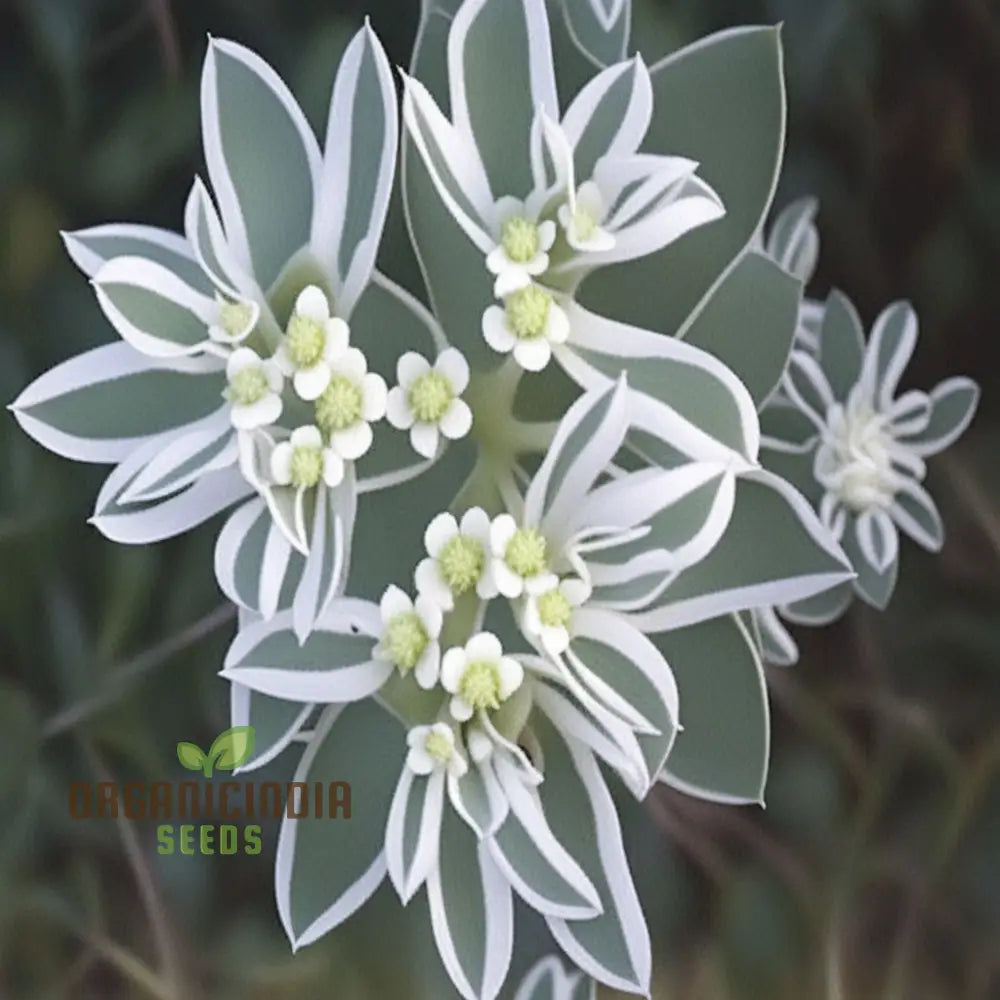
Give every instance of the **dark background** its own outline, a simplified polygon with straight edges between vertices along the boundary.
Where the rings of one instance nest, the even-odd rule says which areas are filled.
[[[904,542],[899,590],[884,616],[858,608],[831,630],[799,635],[804,659],[795,669],[769,672],[776,728],[767,811],[713,807],[668,794],[652,796],[644,821],[629,822],[632,849],[654,935],[656,997],[695,1000],[1000,998],[1000,547],[1000,368],[1000,8],[988,0],[637,0],[637,45],[652,58],[713,29],[741,23],[784,21],[790,108],[788,152],[778,205],[807,192],[820,196],[821,266],[811,292],[821,298],[835,284],[855,299],[867,323],[892,298],[914,301],[923,334],[906,382],[925,389],[950,374],[969,374],[982,382],[985,402],[967,437],[932,465],[929,483],[945,517],[949,540],[938,558]],[[176,741],[205,744],[228,723],[227,686],[214,675],[232,629],[210,573],[214,525],[176,542],[135,549],[110,544],[86,524],[104,469],[73,464],[42,451],[8,417],[0,422],[0,996],[5,1000],[73,998],[344,998],[417,996],[418,972],[436,964],[419,932],[410,948],[386,894],[353,926],[292,958],[274,914],[271,841],[259,858],[159,857],[149,823],[74,823],[66,813],[70,780],[177,779]],[[417,0],[254,2],[246,0],[7,0],[0,10],[0,399],[8,402],[44,368],[111,337],[87,285],[62,251],[57,231],[112,221],[139,221],[178,229],[191,176],[201,169],[197,85],[207,32],[241,40],[271,60],[321,126],[338,53],[367,11],[396,63],[407,64]]]

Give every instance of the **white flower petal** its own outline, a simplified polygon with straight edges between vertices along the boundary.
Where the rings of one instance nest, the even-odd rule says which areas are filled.
[[[426,458],[431,459],[436,455],[439,441],[439,433],[437,425],[430,422],[416,421],[410,429],[410,438],[412,446],[417,453]]]
[[[333,487],[337,486],[343,481],[345,473],[345,467],[343,459],[330,448],[323,449],[323,479],[327,486]]]
[[[383,625],[387,624],[390,620],[399,615],[412,612],[414,608],[412,600],[402,589],[394,585],[390,585],[384,593],[379,603],[380,614]]]
[[[511,515],[506,513],[497,516],[492,522],[490,528],[490,544],[492,553],[502,559],[511,540],[518,530],[517,522]]]
[[[322,435],[318,427],[314,425],[304,425],[293,430],[290,437],[290,444],[294,447],[322,448],[323,444],[323,440]]]
[[[518,342],[517,338],[508,327],[504,309],[498,306],[490,306],[484,311],[482,319],[482,331],[484,338],[489,346],[499,353],[509,353]]]
[[[415,679],[420,687],[425,690],[429,690],[437,684],[440,662],[440,648],[437,642],[429,642],[417,663],[414,672]]]
[[[439,424],[441,432],[446,437],[452,440],[458,440],[468,434],[472,426],[473,418],[471,409],[463,400],[455,398],[441,419]]]
[[[440,680],[442,687],[448,692],[453,694],[457,692],[468,661],[464,648],[454,647],[445,652],[441,660]]]
[[[329,303],[324,293],[318,286],[310,285],[301,291],[295,301],[294,310],[296,314],[320,324],[325,324],[330,317]]]
[[[536,372],[543,370],[550,361],[552,353],[551,345],[547,339],[539,338],[534,340],[521,340],[516,343],[513,349],[513,355],[518,364],[527,371]]]
[[[498,661],[499,691],[501,699],[506,700],[522,685],[524,677],[524,669],[520,662],[512,657],[504,656]]]
[[[434,370],[445,376],[451,384],[452,391],[457,395],[463,393],[468,385],[470,372],[468,363],[460,351],[454,348],[448,348],[440,353],[434,364]]]
[[[388,392],[386,404],[386,418],[393,427],[400,430],[408,430],[414,423],[415,417],[408,401],[406,390],[400,386],[396,386]]]
[[[426,596],[433,601],[444,611],[451,611],[454,606],[454,598],[450,589],[441,577],[438,565],[434,558],[426,558],[419,563],[414,574],[414,582],[419,593]]]
[[[261,360],[255,351],[247,347],[240,347],[231,353],[226,364],[226,373],[227,379],[231,381],[238,372],[248,367],[261,364]]]
[[[414,381],[428,373],[431,369],[431,364],[420,354],[410,351],[401,355],[397,362],[396,372],[398,381],[401,387],[408,389]]]
[[[334,431],[331,436],[331,446],[336,453],[346,460],[356,460],[365,454],[371,446],[373,438],[373,433],[369,424],[362,420],[345,429]]]
[[[427,553],[436,559],[440,554],[445,545],[459,532],[459,527],[454,515],[448,512],[442,512],[434,517],[426,528],[424,535],[424,543]]]
[[[455,694],[450,702],[450,711],[452,715],[457,721],[464,722],[471,718],[474,713],[473,707],[460,696]]]
[[[281,442],[273,449],[270,459],[270,470],[273,480],[280,485],[288,485],[291,481],[291,472],[293,445],[289,442]]]
[[[323,357],[328,363],[332,363],[340,356],[349,349],[350,331],[348,324],[342,319],[338,317],[332,317],[326,322],[325,327],[326,334],[323,353]]]
[[[415,773],[419,775],[426,775],[431,773],[435,768],[435,761],[421,745],[415,745],[409,751],[406,761],[407,766]]]
[[[470,662],[483,660],[492,662],[497,661],[502,657],[502,646],[497,636],[490,632],[480,632],[469,639],[465,646],[466,659]]]
[[[504,298],[516,292],[526,288],[532,284],[531,275],[528,269],[522,265],[508,264],[497,276],[493,288],[494,296],[498,298]],[[485,335],[488,343],[489,336]]]
[[[293,383],[297,396],[306,401],[313,401],[319,398],[330,384],[331,378],[331,373],[329,365],[325,361],[321,360],[310,368],[297,370],[293,376]]]

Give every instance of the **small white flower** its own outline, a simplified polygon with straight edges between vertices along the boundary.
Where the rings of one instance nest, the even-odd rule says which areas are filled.
[[[462,647],[453,647],[444,654],[441,666],[441,685],[453,696],[450,703],[451,714],[458,721],[468,721],[475,713],[496,709],[520,687],[524,678],[524,668],[515,658],[504,655],[499,639],[493,633],[483,632],[475,635]]]
[[[590,594],[590,588],[584,581],[574,578],[568,578],[561,581],[554,587],[540,594],[529,594],[525,604],[522,625],[527,635],[533,639],[537,639],[544,650],[552,656],[558,656],[565,652],[570,643],[573,612],[586,601]]]
[[[229,356],[226,366],[227,386],[222,395],[231,405],[230,415],[233,426],[239,430],[250,430],[272,424],[278,420],[282,411],[281,393],[283,385],[283,376],[273,360],[263,360],[252,348],[240,347]]]
[[[432,367],[425,358],[413,352],[403,353],[397,364],[398,385],[388,392],[386,418],[396,429],[409,430],[411,443],[416,452],[429,460],[437,453],[440,433],[450,440],[458,440],[468,433],[472,425],[472,411],[460,397],[469,383],[469,367],[461,352],[449,347],[441,353]]]
[[[275,355],[275,359],[286,376],[291,376],[296,393],[302,399],[312,401],[319,398],[333,378],[333,364],[349,347],[349,327],[343,319],[331,316],[330,305],[323,291],[317,286],[309,285],[298,296],[285,335]]]
[[[427,775],[436,770],[445,770],[456,778],[462,777],[468,770],[467,761],[456,746],[455,732],[451,726],[442,721],[428,726],[416,726],[407,733],[407,744],[409,748],[406,764],[416,775]]]
[[[483,509],[476,507],[465,511],[460,524],[452,514],[445,512],[438,515],[432,520],[425,531],[424,542],[428,556],[418,564],[415,574],[415,583],[418,591],[447,611],[454,609],[455,598],[475,588],[477,595],[485,600],[495,597],[497,593],[490,571],[491,552],[490,519]]]
[[[382,637],[371,653],[374,659],[392,663],[404,675],[412,670],[419,686],[425,689],[434,687],[438,679],[441,658],[439,640],[443,622],[443,613],[435,603],[421,594],[413,601],[398,587],[390,586],[383,595],[380,604]]]
[[[558,586],[558,578],[549,568],[547,541],[540,531],[532,526],[519,528],[514,518],[509,514],[501,514],[493,520],[490,530],[490,546],[492,558],[492,574],[498,591],[506,597],[514,599],[526,592],[530,595],[540,595]]]
[[[532,284],[505,297],[503,307],[493,305],[487,308],[482,317],[482,333],[489,346],[499,353],[512,353],[518,364],[527,371],[540,371],[546,367],[552,357],[552,346],[567,342],[570,331],[570,323],[566,312],[557,302],[552,292],[536,284]]]
[[[330,365],[331,378],[315,402],[315,422],[326,436],[333,451],[345,461],[355,460],[364,455],[372,444],[373,434],[370,424],[385,417],[388,393],[386,383],[380,375],[368,372],[365,355],[357,348],[347,348]]]
[[[340,484],[344,475],[344,462],[330,447],[324,446],[322,434],[316,425],[306,425],[293,430],[289,440],[277,444],[271,453],[270,468],[272,479],[278,485],[290,485],[300,489],[307,489],[324,482],[332,488]]]
[[[551,220],[537,221],[537,215],[516,198],[505,197],[498,202],[496,208],[499,227],[498,245],[487,255],[486,264],[489,271],[496,276],[493,292],[499,299],[530,285],[533,278],[542,275],[549,267],[549,251],[555,242],[557,227]]]
[[[567,241],[572,248],[581,252],[599,252],[613,249],[616,243],[614,235],[602,227],[606,214],[606,205],[598,185],[593,181],[586,181],[576,191],[571,185],[568,190],[568,201],[558,209],[558,219],[566,234]]]
[[[217,293],[218,313],[215,322],[209,325],[208,332],[210,339],[214,342],[229,346],[240,343],[245,340],[256,326],[260,313],[260,308],[255,302],[241,301],[230,302]]]

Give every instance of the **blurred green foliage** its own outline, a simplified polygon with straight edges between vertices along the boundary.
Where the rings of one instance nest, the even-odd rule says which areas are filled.
[[[663,791],[642,808],[622,799],[630,848],[654,935],[656,998],[707,1000],[1000,998],[1000,463],[1000,329],[1000,6],[986,0],[636,0],[635,42],[653,57],[708,31],[747,21],[784,21],[790,108],[789,146],[779,205],[805,192],[820,195],[821,266],[813,294],[843,287],[869,320],[892,298],[911,298],[922,320],[922,338],[908,378],[925,389],[947,374],[968,373],[983,382],[984,405],[967,438],[931,469],[931,485],[945,516],[949,541],[938,559],[905,546],[899,591],[882,617],[859,608],[832,630],[800,634],[803,663],[771,674],[775,737],[767,812],[710,806]],[[444,996],[421,900],[400,917],[388,891],[342,931],[292,959],[273,908],[270,829],[261,857],[159,857],[150,824],[71,821],[66,800],[70,780],[176,779],[175,742],[206,743],[229,723],[226,686],[214,675],[232,627],[210,574],[214,524],[181,541],[136,549],[114,546],[85,524],[102,473],[44,453],[7,418],[0,430],[0,998],[277,998]],[[272,60],[320,126],[340,49],[367,9],[395,62],[405,65],[417,15],[417,1],[248,0],[15,0],[0,7],[0,398],[8,400],[45,367],[110,337],[87,285],[62,252],[57,230],[125,219],[178,228],[190,179],[200,167],[197,87],[206,32],[237,38]],[[382,262],[412,285],[412,263],[390,245]],[[520,924],[527,953],[548,948],[534,924]]]

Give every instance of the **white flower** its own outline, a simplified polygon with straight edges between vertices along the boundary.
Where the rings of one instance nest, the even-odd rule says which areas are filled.
[[[310,285],[298,295],[285,335],[275,355],[275,359],[286,376],[291,376],[296,393],[304,400],[310,401],[318,399],[333,379],[333,365],[349,346],[349,327],[344,320],[331,316],[330,306],[325,294],[318,286]]]
[[[293,431],[289,440],[278,443],[271,452],[270,467],[272,479],[278,485],[290,485],[302,490],[317,486],[321,481],[332,487],[339,485],[344,476],[344,462],[330,447],[324,446],[322,434],[316,425],[305,425]]]
[[[558,656],[565,652],[570,642],[573,611],[585,602],[590,593],[590,587],[580,579],[568,578],[560,581],[556,586],[539,594],[528,594],[523,615],[522,627],[529,637],[538,641],[546,652],[553,656]]]
[[[539,371],[545,368],[551,358],[553,345],[565,344],[569,336],[570,324],[566,311],[558,304],[552,292],[536,284],[532,284],[505,297],[503,306],[489,306],[482,316],[482,335],[491,348],[500,353],[512,353],[518,364],[527,371]]]
[[[606,205],[598,185],[593,181],[587,181],[576,190],[571,185],[567,191],[568,199],[558,210],[558,218],[566,234],[567,241],[575,250],[583,252],[600,252],[614,249],[616,242],[614,235],[602,227],[606,214]]]
[[[472,413],[468,405],[459,397],[469,384],[469,367],[461,352],[449,347],[441,353],[432,367],[426,359],[414,352],[407,352],[400,357],[397,366],[398,385],[388,392],[386,418],[397,429],[410,431],[410,439],[415,451],[429,460],[436,455],[440,434],[451,440],[458,440],[468,433],[472,425]]]
[[[453,647],[444,654],[441,666],[441,685],[453,696],[450,703],[451,714],[456,720],[465,722],[478,712],[497,709],[520,687],[524,679],[524,668],[515,658],[504,655],[499,639],[493,633],[483,632],[475,635],[462,647]]]
[[[486,266],[495,276],[494,293],[499,299],[530,285],[533,278],[542,275],[549,267],[549,251],[554,244],[557,232],[555,223],[550,220],[538,221],[537,211],[516,198],[504,196],[496,205],[498,228],[497,245],[486,257]]]
[[[226,366],[227,386],[222,395],[232,404],[230,416],[233,426],[240,430],[249,430],[272,424],[279,419],[282,411],[281,391],[283,386],[283,376],[273,360],[262,360],[254,350],[241,346],[229,356]]]
[[[383,595],[379,606],[382,625],[382,636],[372,653],[374,659],[392,663],[404,675],[412,670],[419,686],[429,690],[437,683],[440,664],[440,652],[439,639],[443,622],[442,610],[433,602],[421,594],[414,602],[398,587],[390,586]]]
[[[372,443],[373,433],[370,424],[386,416],[387,386],[381,375],[367,372],[367,362],[363,353],[355,348],[348,348],[329,364],[331,379],[316,400],[315,409],[316,423],[329,440],[331,449],[344,460],[356,460],[367,452]]]
[[[218,314],[215,320],[208,328],[209,337],[214,342],[229,346],[243,342],[255,327],[260,315],[260,307],[255,303],[242,300],[230,301],[217,293]]]
[[[526,592],[530,595],[540,595],[558,586],[558,578],[549,568],[548,544],[543,534],[535,527],[519,527],[515,519],[509,514],[501,514],[494,519],[490,528],[490,547],[492,558],[492,575],[499,592],[509,598],[517,598]]]
[[[455,732],[451,726],[443,722],[439,722],[432,725],[414,727],[407,733],[407,744],[410,749],[405,763],[416,775],[426,775],[436,770],[443,770],[457,778],[463,776],[468,769],[467,761],[456,746]]]
[[[415,583],[418,590],[447,611],[454,609],[455,599],[473,589],[482,600],[490,599],[497,594],[490,570],[491,545],[490,538],[490,518],[483,509],[476,507],[464,512],[460,524],[451,513],[445,512],[438,515],[432,520],[425,531],[424,542],[428,556],[418,564],[415,574]]]

